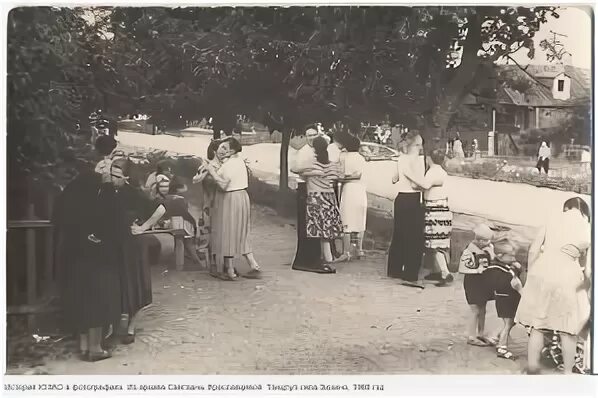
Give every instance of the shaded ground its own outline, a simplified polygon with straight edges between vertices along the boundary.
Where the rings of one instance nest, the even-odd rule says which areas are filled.
[[[266,208],[253,206],[253,239],[256,257],[261,263],[265,274],[263,280],[219,281],[200,271],[177,272],[160,267],[153,268],[154,304],[141,315],[136,344],[118,347],[112,358],[98,363],[83,363],[67,353],[70,343],[64,340],[46,349],[40,348],[48,343],[31,344],[31,336],[20,354],[15,343],[8,373],[101,374],[335,374],[382,373],[436,374],[441,373],[484,373],[505,374],[518,373],[525,359],[513,362],[496,358],[493,349],[465,345],[464,332],[467,312],[461,279],[445,289],[432,286],[420,291],[399,285],[397,281],[385,277],[385,255],[380,252],[371,252],[366,260],[339,265],[337,275],[321,275],[292,271],[289,266],[295,246],[295,230],[290,220],[283,220]],[[523,328],[517,327],[513,332],[513,352],[524,356],[526,338]],[[488,304],[489,327],[498,326],[493,304]],[[24,361],[25,351],[36,353],[37,359]],[[242,273],[247,266],[239,260],[238,267]]]

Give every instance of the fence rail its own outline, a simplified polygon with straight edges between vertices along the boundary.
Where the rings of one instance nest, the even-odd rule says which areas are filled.
[[[29,204],[27,214],[27,220],[11,220],[7,221],[8,235],[20,230],[25,232],[25,243],[22,247],[25,253],[20,252],[16,259],[7,259],[7,267],[18,267],[22,253],[25,260],[25,289],[20,288],[18,281],[19,276],[18,269],[13,274],[16,280],[6,280],[12,287],[11,303],[7,307],[7,315],[27,315],[29,326],[33,324],[33,314],[55,310],[49,305],[55,288],[54,255],[53,226],[50,220],[41,220],[36,218],[34,204]],[[38,238],[43,241],[43,251],[39,251]],[[41,258],[37,257],[42,254]]]

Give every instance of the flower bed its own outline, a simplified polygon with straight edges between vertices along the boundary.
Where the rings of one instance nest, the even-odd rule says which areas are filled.
[[[528,184],[534,186],[573,192],[590,195],[592,190],[591,172],[585,172],[573,173],[569,176],[560,176],[541,174],[533,167],[526,167],[509,165],[506,160],[488,160],[473,162],[460,162],[452,159],[446,162],[445,168],[450,175],[486,180]]]

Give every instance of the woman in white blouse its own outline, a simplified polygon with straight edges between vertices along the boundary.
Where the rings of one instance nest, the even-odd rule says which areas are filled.
[[[218,187],[216,213],[215,217],[219,224],[213,231],[214,236],[212,240],[214,244],[212,250],[216,256],[224,259],[225,280],[236,280],[237,275],[233,266],[233,258],[243,255],[252,270],[243,277],[256,279],[260,277],[260,267],[254,258],[249,238],[250,230],[250,200],[247,192],[248,184],[248,176],[247,167],[244,161],[239,155],[242,149],[241,144],[234,138],[230,137],[222,141],[219,146],[218,152],[226,151],[231,154],[217,171],[210,163],[204,166],[206,172],[212,176]],[[199,174],[204,172],[200,167]]]
[[[420,288],[424,288],[419,279],[419,272],[422,260],[424,247],[424,210],[420,188],[408,178],[406,174],[416,176],[417,180],[423,179],[425,168],[425,163],[420,155],[423,148],[423,139],[419,134],[405,133],[402,138],[405,152],[397,160],[397,172],[393,178],[393,183],[398,185],[399,191],[394,203],[394,226],[392,239],[389,251],[387,273],[389,277],[402,279],[406,285]]]
[[[366,227],[367,210],[368,206],[366,189],[365,185],[362,181],[362,173],[366,164],[365,158],[359,153],[360,141],[357,137],[350,135],[349,133],[341,131],[335,135],[335,140],[343,152],[341,154],[339,158],[341,169],[343,184],[340,203],[340,209],[344,235],[343,242],[344,255],[338,260],[345,260],[350,261],[353,255],[351,248],[356,248],[358,252],[358,258],[364,257],[363,246],[363,238]]]

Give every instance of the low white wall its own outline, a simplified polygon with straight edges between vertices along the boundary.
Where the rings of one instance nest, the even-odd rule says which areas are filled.
[[[450,176],[447,182],[450,205],[454,212],[483,218],[502,223],[534,227],[544,225],[550,217],[561,211],[563,202],[573,196],[580,196],[590,204],[591,199],[589,195],[582,195],[570,192],[541,188],[529,185]],[[153,136],[127,132],[119,132],[119,140],[125,145],[140,147],[146,147],[205,157],[210,136],[185,137],[177,137],[166,135]],[[362,177],[366,183],[368,193],[387,200],[370,200],[381,211],[392,212],[392,203],[398,191],[391,181],[395,168],[395,163],[390,161],[379,161],[377,162],[368,162]],[[269,183],[278,184],[280,144],[265,143],[243,147],[242,156],[247,159],[254,176]],[[289,151],[289,160],[291,163],[296,152],[292,147]],[[290,183],[295,181],[291,174]]]

